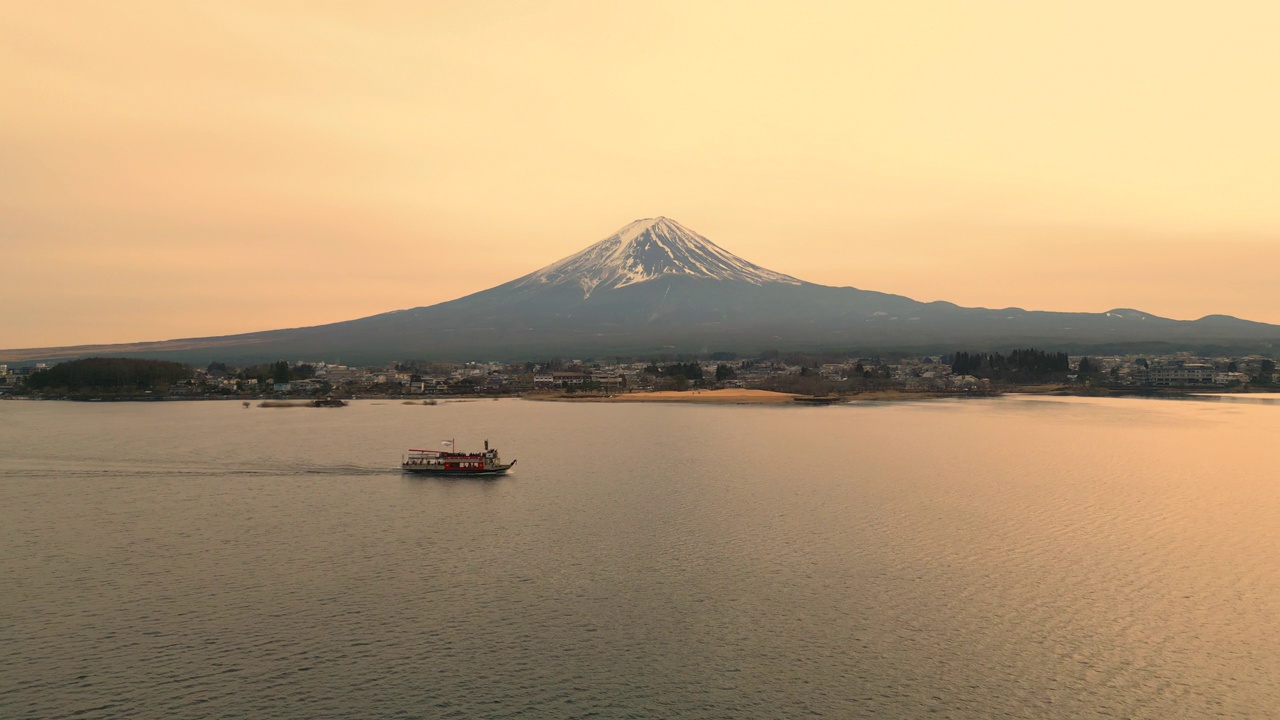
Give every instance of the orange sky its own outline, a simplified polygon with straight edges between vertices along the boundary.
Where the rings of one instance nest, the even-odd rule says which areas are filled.
[[[0,348],[169,339],[318,324],[444,301],[513,279],[596,242],[634,219],[665,214],[751,261],[807,280],[990,307],[1094,311],[1126,306],[1184,320],[1218,312],[1280,324],[1280,92],[1280,3],[750,3],[220,2],[9,3],[0,23]]]

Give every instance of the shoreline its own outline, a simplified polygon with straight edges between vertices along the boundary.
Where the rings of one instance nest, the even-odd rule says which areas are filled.
[[[1043,385],[1009,386],[982,392],[962,392],[892,388],[864,391],[835,396],[834,404],[848,404],[934,400],[988,398],[1006,395],[1028,395],[1109,398],[1166,399],[1205,397],[1243,397],[1280,394],[1280,388],[1240,388],[1108,387],[1047,384]],[[802,405],[795,399],[812,397],[804,394],[741,388],[715,390],[641,391],[610,395],[556,392],[539,392],[519,394],[437,396],[430,398],[419,395],[345,395],[341,401],[400,401],[404,404],[438,404],[506,399],[519,399],[539,402],[732,404],[741,405]],[[318,398],[254,396],[201,396],[114,395],[104,394],[49,396],[0,394],[0,401],[128,402],[141,403],[197,402],[250,402],[259,407],[310,406]]]
[[[610,395],[589,395],[558,393],[534,394],[523,394],[520,399],[538,402],[584,402],[617,403],[649,402],[668,403],[743,404],[780,404],[792,402],[793,394],[761,390],[739,389],[722,390],[654,391],[625,393]]]
[[[1056,397],[1130,398],[1139,399],[1169,399],[1207,397],[1245,397],[1258,394],[1272,394],[1273,390],[1256,390],[1189,388],[1114,388],[1076,387],[1061,385],[1017,386],[977,393],[891,389],[873,390],[839,396],[832,404],[849,404],[993,398],[1005,395],[1034,395]],[[520,399],[538,402],[601,403],[668,403],[746,405],[803,405],[794,399],[810,397],[802,394],[750,389],[725,389],[719,390],[655,391],[624,393],[615,395],[551,393],[524,394]]]
[[[523,395],[521,399],[541,402],[659,403],[758,405],[801,405],[794,399],[810,397],[801,394],[752,389],[723,389],[717,390],[659,391],[637,392],[612,395],[587,395],[556,393]],[[839,396],[832,404],[842,404],[868,402],[891,402],[956,398],[991,397],[995,394],[976,395],[930,391],[917,392],[889,389],[869,391],[850,395]]]

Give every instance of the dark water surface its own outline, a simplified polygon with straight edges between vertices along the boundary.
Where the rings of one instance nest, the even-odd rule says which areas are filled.
[[[0,718],[992,718],[1179,718],[1280,716],[1280,406],[1274,397],[1195,402],[1012,398],[820,408],[535,403],[511,399],[421,406],[360,401],[345,409],[243,409],[239,402],[106,403],[0,402]],[[478,449],[486,437],[518,466],[508,478],[487,481],[405,478],[396,469],[401,452],[456,436],[462,449]]]

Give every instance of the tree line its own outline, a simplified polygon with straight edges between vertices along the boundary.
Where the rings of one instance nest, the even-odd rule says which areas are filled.
[[[949,358],[953,375],[971,375],[979,378],[1020,380],[1037,379],[1049,379],[1065,375],[1071,371],[1068,354],[1064,353],[1054,353],[1033,349],[1020,349],[1011,351],[1007,356],[1000,353],[979,353],[957,352]]]
[[[64,388],[70,390],[149,390],[161,384],[170,384],[191,378],[193,374],[190,368],[178,362],[123,358],[90,358],[61,363],[53,367],[32,373],[27,380],[27,385],[34,389]]]
[[[679,376],[691,381],[703,381],[703,371],[698,362],[679,363],[678,362],[659,367],[655,362],[644,368],[644,372],[659,377],[666,377],[673,378]]]

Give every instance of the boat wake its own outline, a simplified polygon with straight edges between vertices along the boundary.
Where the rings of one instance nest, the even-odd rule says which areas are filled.
[[[342,466],[325,466],[274,468],[243,468],[231,467],[194,469],[154,467],[146,468],[0,468],[0,478],[162,478],[188,477],[193,478],[257,478],[313,476],[358,477],[398,475],[402,472],[398,467]]]

